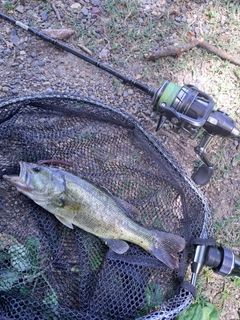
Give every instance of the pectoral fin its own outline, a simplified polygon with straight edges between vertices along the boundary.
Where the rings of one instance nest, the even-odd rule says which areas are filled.
[[[111,239],[102,238],[102,239],[104,242],[110,249],[119,254],[123,254],[124,253],[129,249],[129,245],[125,241],[121,240]]]
[[[60,216],[56,215],[55,216],[61,223],[70,228],[73,229],[73,227],[72,223],[68,220]]]

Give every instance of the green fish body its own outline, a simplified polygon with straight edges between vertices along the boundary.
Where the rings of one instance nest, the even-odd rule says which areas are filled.
[[[185,241],[181,236],[155,230],[149,230],[139,225],[127,216],[125,208],[112,196],[108,192],[97,187],[91,183],[72,174],[62,170],[24,162],[20,162],[20,176],[4,176],[4,178],[14,185],[19,191],[27,196],[37,204],[56,216],[63,224],[71,228],[74,225],[100,238],[115,252],[121,254],[127,251],[129,247],[127,242],[134,243],[153,255],[169,267],[173,269],[178,267],[178,260],[177,253],[183,250],[185,246]]]

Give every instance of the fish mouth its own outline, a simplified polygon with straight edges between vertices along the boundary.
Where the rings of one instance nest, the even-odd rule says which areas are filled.
[[[14,186],[18,189],[17,190],[23,193],[30,192],[32,189],[28,187],[30,180],[30,173],[28,169],[28,166],[26,162],[21,161],[19,162],[20,166],[20,171],[19,176],[15,175],[11,176],[7,175],[3,175],[3,178],[8,181]]]

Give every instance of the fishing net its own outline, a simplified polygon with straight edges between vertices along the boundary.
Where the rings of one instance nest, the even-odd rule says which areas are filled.
[[[185,278],[191,244],[195,238],[212,238],[211,218],[208,206],[200,192],[164,149],[155,136],[146,131],[134,118],[107,105],[82,97],[72,97],[64,95],[26,97],[4,100],[0,104],[0,257],[0,311],[1,319],[81,319],[88,320],[173,319],[192,302],[194,294],[191,285],[187,283]],[[95,185],[103,188],[137,208],[140,214],[137,218],[131,211],[129,217],[146,228],[162,230],[183,236],[187,242],[186,250],[178,254],[180,263],[178,270],[171,270],[151,255],[133,243],[127,252],[121,255],[114,253],[98,238],[76,227],[72,230],[60,223],[54,216],[37,205],[2,178],[4,174],[10,175],[19,173],[19,161],[34,162],[52,159],[68,162],[71,166],[54,163],[50,165],[59,167],[91,182]]]

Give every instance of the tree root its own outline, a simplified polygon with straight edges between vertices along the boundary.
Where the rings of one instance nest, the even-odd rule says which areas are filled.
[[[206,41],[205,42],[203,38],[195,38],[190,40],[188,43],[175,47],[171,46],[166,47],[166,48],[149,53],[145,55],[145,58],[149,60],[154,60],[158,59],[162,57],[171,56],[178,56],[184,52],[188,51],[192,48],[198,46],[202,47],[203,48],[209,52],[214,54],[237,65],[240,65],[240,58],[232,56],[233,55],[229,54],[222,50],[217,48]]]

